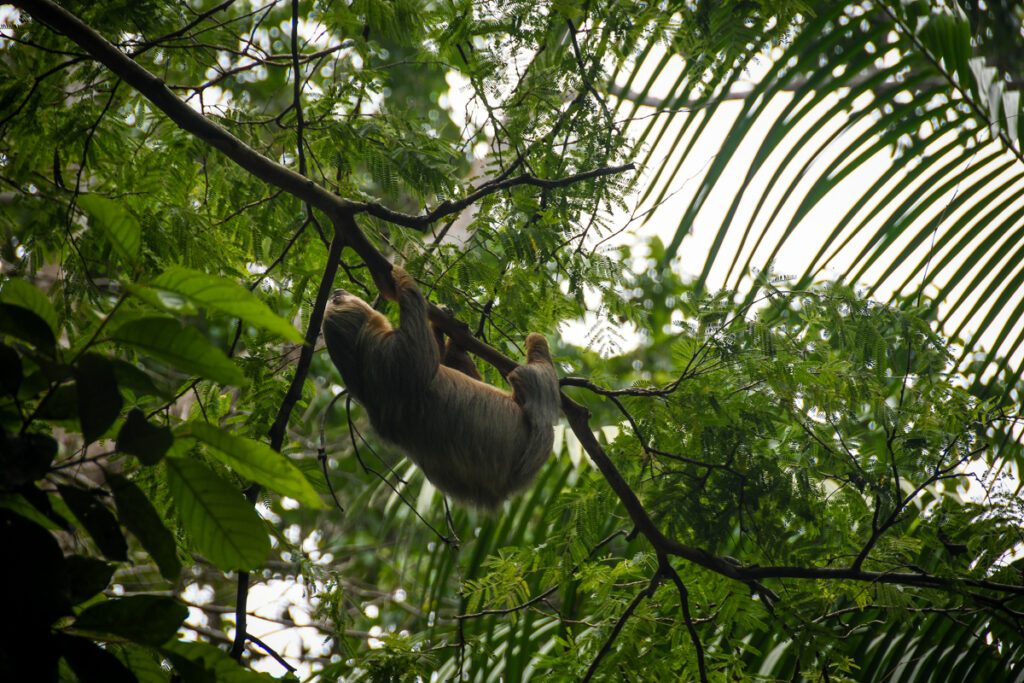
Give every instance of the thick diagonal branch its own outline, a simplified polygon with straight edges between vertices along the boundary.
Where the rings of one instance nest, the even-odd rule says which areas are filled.
[[[527,174],[485,183],[462,199],[442,202],[439,206],[421,215],[404,214],[374,202],[356,202],[336,195],[308,178],[263,155],[219,125],[195,110],[174,94],[160,78],[150,72],[74,15],[50,0],[17,0],[13,4],[29,13],[33,18],[65,35],[155,105],[180,127],[216,148],[237,164],[262,180],[282,189],[336,219],[342,214],[352,215],[366,213],[403,227],[424,231],[436,220],[461,211],[485,196],[517,185],[530,185],[542,188],[564,187],[575,183],[632,169],[632,164],[594,169],[564,178],[542,179]]]

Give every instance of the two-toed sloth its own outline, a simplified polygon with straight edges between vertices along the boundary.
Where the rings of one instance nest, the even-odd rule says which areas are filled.
[[[363,300],[343,290],[336,290],[327,306],[322,327],[326,346],[351,395],[364,407],[376,432],[404,452],[437,488],[456,499],[491,509],[530,483],[550,453],[553,445],[553,425],[559,416],[559,384],[545,337],[531,333],[526,339],[526,362],[508,374],[511,394],[476,379],[479,375],[467,353],[450,344],[444,353],[427,319],[427,302],[413,279],[397,266],[392,272],[399,309],[399,324],[397,329]]]

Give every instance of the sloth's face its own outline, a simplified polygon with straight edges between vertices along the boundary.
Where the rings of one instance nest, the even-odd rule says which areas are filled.
[[[359,297],[343,289],[335,289],[328,303],[326,313],[327,317],[332,317],[340,315],[353,319],[365,319],[366,316],[371,315],[375,312],[366,302]]]
[[[324,323],[324,332],[346,346],[354,344],[366,327],[377,328],[387,325],[386,319],[361,298],[342,289],[335,289],[326,307]]]
[[[356,300],[362,302],[362,300],[358,297],[343,289],[339,288],[334,290],[329,301],[330,304],[338,305],[342,305],[349,301]]]

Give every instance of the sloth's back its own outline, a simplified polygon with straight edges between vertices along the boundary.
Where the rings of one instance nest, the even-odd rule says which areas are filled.
[[[371,421],[377,433],[397,446],[421,468],[429,480],[442,491],[455,498],[485,507],[494,507],[511,494],[528,484],[539,465],[551,450],[551,431],[549,427],[538,436],[510,394],[441,365],[426,391],[403,387],[390,405],[370,410]]]

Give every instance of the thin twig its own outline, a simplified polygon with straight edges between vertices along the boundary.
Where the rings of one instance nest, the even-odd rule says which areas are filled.
[[[591,680],[596,672],[603,658],[607,655],[625,624],[643,600],[652,596],[656,590],[662,578],[660,573],[656,573],[645,588],[636,595],[620,616],[611,632],[588,669],[582,681],[585,683]]]
[[[660,571],[671,579],[675,585],[680,597],[680,601],[685,623],[696,652],[699,674],[701,683],[707,683],[708,681],[705,659],[704,650],[698,634],[690,611],[688,591],[679,574],[671,564],[666,555],[660,553],[659,558]]]

